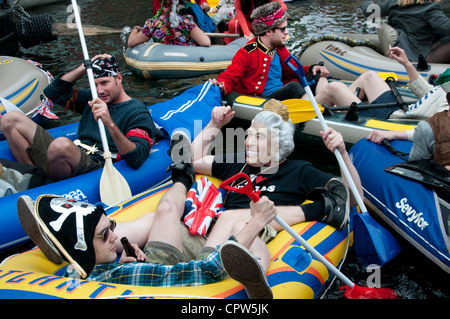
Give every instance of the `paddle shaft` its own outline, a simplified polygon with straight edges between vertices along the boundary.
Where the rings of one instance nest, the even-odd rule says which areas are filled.
[[[337,159],[341,169],[345,176],[348,183],[357,202],[362,212],[367,212],[367,210],[350,173],[345,163],[341,154],[337,148],[334,151],[335,156]],[[309,86],[309,85],[305,86],[305,90],[312,104],[321,125],[324,132],[328,127],[321,112],[313,94]]]
[[[78,30],[81,45],[85,62],[84,61],[85,65],[90,87],[91,92],[93,99],[96,99],[98,96],[92,70],[91,63],[89,56],[85,39],[81,22],[80,14],[78,8],[78,4],[77,6],[76,0],[71,0],[76,23]],[[106,136],[105,127],[100,117],[98,120],[98,124],[102,142],[103,150],[104,148],[104,153],[110,156],[109,145]]]
[[[85,25],[83,28],[83,36],[87,35],[88,36],[100,36],[105,35],[122,34],[124,29],[119,29],[111,28],[103,26],[95,25]],[[52,34],[57,36],[60,35],[73,35],[76,31],[75,29],[70,27],[65,23],[53,23],[52,25],[53,27]],[[205,33],[210,37],[224,37],[237,38],[241,36],[238,34],[216,33]]]
[[[291,227],[278,215],[275,216],[275,221],[285,230],[300,244],[308,251],[318,260],[323,263],[326,267],[340,279],[351,288],[356,285],[348,278],[330,262],[324,257],[312,246],[305,240]],[[253,189],[253,185],[251,180],[249,176],[242,172],[237,173],[237,174],[222,182],[219,187],[226,190],[243,194],[247,195],[253,202],[258,202],[260,199],[260,191],[256,192]],[[244,178],[247,182],[246,184],[240,187],[234,187],[230,185],[240,178]]]
[[[298,242],[304,247],[318,260],[322,263],[334,274],[342,281],[351,288],[355,285],[354,283],[339,270],[330,262],[324,257],[312,246],[305,240],[294,230],[281,218],[277,215],[274,220],[285,230]]]
[[[390,103],[372,104],[357,105],[357,109],[360,110],[372,109],[383,108],[399,106],[397,102],[388,102]],[[325,107],[332,111],[339,111],[348,110],[353,106],[349,105],[351,106],[330,106],[332,107],[327,106]]]
[[[324,132],[328,127],[321,112],[313,93],[310,88],[304,72],[303,67],[299,61],[294,56],[290,55],[284,62],[295,71],[299,77],[300,81],[306,92],[322,127]],[[343,173],[346,178],[352,192],[360,208],[363,213],[367,212],[366,207],[362,199],[347,167],[338,149],[335,149],[334,152],[336,158]],[[297,66],[296,68],[290,61],[293,59],[296,62]]]

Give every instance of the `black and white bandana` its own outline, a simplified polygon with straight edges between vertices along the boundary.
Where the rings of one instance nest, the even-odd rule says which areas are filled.
[[[105,214],[103,207],[90,204],[85,202],[81,202],[53,195],[41,195],[36,199],[35,206],[35,211],[39,224],[47,236],[59,250],[63,256],[80,274],[83,279],[91,272],[95,265],[96,258],[93,243],[96,227],[102,215]]]
[[[95,60],[92,64],[92,69],[94,77],[95,78],[105,77],[112,76],[116,76],[120,73],[119,65],[118,61],[116,57],[112,56],[111,58],[99,58]]]

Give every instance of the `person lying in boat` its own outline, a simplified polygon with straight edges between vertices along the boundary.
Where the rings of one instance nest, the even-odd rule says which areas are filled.
[[[257,114],[253,120],[245,140],[245,152],[236,154],[234,148],[230,153],[214,155],[209,155],[209,148],[223,126],[230,122],[233,117],[234,113],[229,106],[214,107],[211,120],[201,133],[193,140],[192,147],[194,168],[198,174],[205,174],[225,180],[240,172],[246,173],[252,179],[255,191],[261,190],[261,196],[266,196],[275,203],[277,212],[283,220],[290,225],[308,221],[320,221],[342,230],[347,224],[349,216],[350,205],[355,205],[356,201],[348,190],[345,177],[340,180],[315,168],[309,163],[305,161],[286,159],[294,148],[294,129],[289,117],[286,105],[273,99],[265,103],[263,111]],[[220,228],[226,237],[226,230],[238,221],[248,221],[251,216],[249,209],[251,202],[247,195],[228,191],[223,203],[225,210],[220,216],[212,229]],[[321,136],[328,149],[333,152],[339,149],[362,198],[363,194],[359,176],[349,157],[341,134],[329,127]],[[268,243],[282,227],[274,222],[267,226],[262,236],[263,240]],[[310,199],[315,202],[303,204],[306,199]]]
[[[228,275],[242,283],[250,298],[273,298],[265,274],[270,258],[270,253],[267,246],[255,244],[261,231],[275,216],[276,211],[273,202],[264,197],[257,203],[252,204],[250,209],[253,216],[248,223],[235,224],[226,240],[219,242],[213,231],[209,236],[208,241],[213,246],[205,247],[196,258],[185,257],[183,243],[183,228],[180,219],[184,209],[187,191],[195,180],[195,172],[191,162],[190,141],[186,134],[174,132],[171,142],[172,163],[169,167],[172,174],[173,185],[161,198],[155,213],[148,213],[135,220],[116,224],[114,220],[106,216],[102,206],[97,206],[52,195],[42,195],[37,198],[35,203],[25,194],[18,199],[18,211],[20,222],[28,235],[42,251],[48,259],[58,264],[65,260],[71,264],[66,273],[70,277],[79,274],[83,279],[118,284],[167,287],[176,286],[194,286],[222,281]],[[135,257],[122,253],[117,263],[117,254],[123,250],[119,239],[126,235],[133,247]],[[265,256],[264,269],[250,252],[250,247],[257,256]]]
[[[173,45],[192,46],[210,46],[211,42],[210,37],[196,25],[192,16],[181,11],[178,5],[182,6],[185,0],[163,0],[163,6],[161,12],[146,21],[143,27],[138,26],[134,26],[129,36],[127,43],[128,47],[133,47],[141,43],[148,42],[151,38],[155,42]]]
[[[11,112],[4,115],[1,119],[1,126],[10,148],[17,161],[21,163],[40,166],[54,181],[62,180],[74,176],[83,174],[102,167],[104,163],[101,138],[97,120],[101,118],[107,131],[107,139],[111,153],[117,152],[117,160],[121,158],[132,168],[138,168],[148,157],[156,133],[156,129],[147,107],[141,102],[128,96],[122,86],[122,77],[117,59],[107,54],[102,54],[92,58],[92,68],[99,98],[92,100],[91,90],[75,90],[72,85],[86,74],[86,70],[83,64],[69,72],[59,76],[44,89],[44,94],[56,104],[65,105],[81,115],[78,131],[78,139],[84,144],[92,146],[96,145],[97,151],[81,149],[65,136],[54,139],[48,132],[24,115],[18,112]]]
[[[407,131],[388,131],[374,130],[369,133],[367,139],[380,145],[384,139],[389,141],[395,139],[414,141],[409,156],[409,160],[432,160],[437,164],[441,165],[450,171],[450,111],[446,110],[433,115],[430,119],[420,121],[415,129]],[[450,69],[449,69],[437,79],[437,82],[446,93],[447,102],[450,104]]]
[[[397,44],[407,52],[408,58],[412,61],[417,61],[420,54],[430,63],[450,63],[450,18],[445,15],[440,4],[440,0],[386,0],[376,3],[377,10],[373,11],[373,1],[365,1],[361,6],[361,10],[365,16],[369,16],[375,13],[379,14],[378,19],[382,16],[388,16],[388,23],[397,30],[398,34]]]
[[[285,45],[287,34],[287,19],[289,15],[283,9],[278,1],[273,1],[254,9],[251,16],[253,20],[253,28],[257,36],[237,51],[228,68],[215,79],[209,79],[214,84],[220,87],[222,95],[226,95],[233,91],[242,94],[262,96],[282,100],[293,98],[308,98],[304,88],[300,85],[298,75],[284,62],[289,55]],[[305,73],[315,75],[319,72],[322,80],[317,85],[317,91],[322,83],[327,84],[326,77],[330,74],[324,66],[314,65],[312,66],[304,66]],[[310,87],[314,92],[316,85]]]
[[[428,83],[419,73],[408,59],[404,50],[398,47],[393,47],[388,51],[390,58],[394,59],[403,65],[409,77],[410,81],[408,85],[413,92],[419,99],[416,103],[409,104],[407,112],[399,108],[398,106],[360,110],[357,113],[362,116],[373,117],[384,119],[425,119],[430,117],[449,108],[445,90],[440,86],[434,86]],[[370,104],[396,103],[397,99],[388,84],[374,71],[368,71],[361,75],[348,87],[343,82],[331,82],[320,91],[316,97],[318,101],[329,106],[345,106],[353,103],[362,104],[364,99]],[[356,97],[355,93],[357,88],[361,90]]]

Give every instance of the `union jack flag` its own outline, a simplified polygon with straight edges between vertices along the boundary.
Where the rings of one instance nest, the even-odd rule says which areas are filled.
[[[185,205],[184,218],[185,224],[189,227],[190,233],[194,235],[198,233],[199,235],[204,236],[206,233],[213,219],[221,214],[222,208],[222,194],[212,182],[205,176],[203,176],[194,183],[188,193]]]
[[[40,105],[39,106],[37,112],[38,113],[48,118],[53,119],[59,119],[59,117],[55,114],[52,112],[53,106],[53,104],[51,100],[47,98],[43,98]]]

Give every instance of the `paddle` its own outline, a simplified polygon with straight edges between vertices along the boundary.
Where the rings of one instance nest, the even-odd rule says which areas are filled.
[[[104,152],[103,156],[105,160],[105,164],[100,181],[100,195],[101,201],[110,206],[131,197],[131,191],[127,182],[125,179],[117,170],[113,165],[111,152],[110,152],[104,125],[100,117],[98,120],[98,125],[102,141]],[[85,61],[84,61],[89,81],[91,92],[93,99],[98,97],[91,64],[85,40],[81,23],[81,20],[76,0],[71,0],[73,7],[76,22]]]
[[[346,165],[338,149],[334,149],[335,156],[355,198],[362,212],[355,215],[354,221],[354,243],[355,251],[360,258],[365,262],[370,264],[375,263],[381,266],[396,256],[400,252],[401,248],[397,241],[385,228],[380,225],[372,218],[368,212]],[[319,108],[312,92],[306,79],[303,68],[299,61],[294,56],[290,55],[284,62],[293,69],[299,77],[302,85],[307,93],[312,105],[324,131],[327,129],[327,125]],[[290,62],[294,60],[297,65],[297,67]]]
[[[307,121],[316,117],[316,113],[309,100],[299,99],[289,99],[282,102],[287,105],[291,119],[293,123],[299,123]],[[403,109],[406,104],[397,90],[394,81],[398,79],[397,74],[390,72],[378,72],[378,74],[382,79],[386,81],[396,96],[397,102],[383,103],[378,104],[356,105],[356,110],[362,110],[393,107],[401,105]],[[334,111],[346,111],[355,107],[354,105],[344,106],[335,106],[331,107],[318,105],[321,113],[327,112],[332,115]]]
[[[124,29],[118,29],[97,25],[83,25],[83,32],[85,36],[101,36],[105,35],[122,34]],[[52,34],[57,36],[60,35],[72,36],[77,34],[76,28],[72,28],[66,23],[52,23]],[[225,37],[236,38],[240,37],[240,34],[212,33],[205,33],[210,37]]]
[[[283,220],[277,215],[274,220],[293,237],[297,241],[310,252],[313,256],[327,267],[327,268],[347,285],[341,288],[346,290],[344,296],[349,299],[397,299],[397,294],[392,289],[386,288],[371,288],[358,286],[348,278],[304,239]],[[259,195],[260,191],[258,193],[254,192],[252,183],[248,175],[242,172],[241,172],[222,182],[219,187],[229,191],[231,191],[247,195],[254,202],[258,202],[260,199]],[[240,188],[231,186],[232,183],[241,178],[243,178],[248,182],[244,185],[240,185]]]

